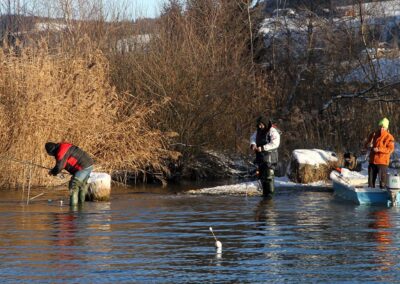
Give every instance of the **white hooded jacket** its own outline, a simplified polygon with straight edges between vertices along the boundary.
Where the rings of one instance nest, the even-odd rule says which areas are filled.
[[[273,125],[267,133],[266,132],[267,137],[269,134],[270,138],[270,142],[266,144],[262,147],[262,150],[265,151],[277,150],[280,144],[280,135],[279,130],[277,130]],[[251,135],[250,140],[250,145],[256,145],[257,143],[256,144],[257,131],[256,131]]]

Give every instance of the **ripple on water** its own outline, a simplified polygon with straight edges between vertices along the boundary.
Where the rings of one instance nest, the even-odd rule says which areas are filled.
[[[399,282],[398,264],[400,211],[395,208],[363,207],[337,203],[329,192],[312,192],[291,190],[276,194],[271,201],[256,197],[234,196],[199,196],[121,193],[107,203],[87,203],[81,210],[70,211],[67,205],[62,207],[40,200],[30,206],[18,206],[5,202],[0,203],[1,260],[0,275],[3,282],[86,282],[107,283],[113,281],[130,283],[137,282],[330,282],[374,281]],[[215,240],[210,231],[210,226],[223,245],[222,254],[217,254],[214,246]]]

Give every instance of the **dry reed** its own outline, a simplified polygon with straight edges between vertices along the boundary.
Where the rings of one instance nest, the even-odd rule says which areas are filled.
[[[46,45],[42,44],[37,48],[26,48],[17,54],[12,48],[0,50],[0,60],[2,67],[0,71],[0,158],[2,162],[0,166],[0,186],[20,187],[25,181],[24,172],[27,165],[13,162],[10,158],[22,161],[28,161],[48,167],[53,167],[54,159],[45,153],[44,144],[48,141],[68,141],[81,147],[94,157],[97,169],[108,172],[119,170],[138,172],[148,167],[165,171],[164,161],[172,157],[176,153],[166,150],[165,142],[168,138],[159,131],[152,128],[148,123],[161,104],[144,104],[138,99],[132,104],[127,105],[124,100],[127,95],[119,96],[109,82],[108,62],[101,52],[90,48],[90,43],[86,44],[82,41],[78,52],[72,53],[57,51],[50,52]],[[47,176],[46,170],[33,166],[32,185],[44,185],[56,180]]]

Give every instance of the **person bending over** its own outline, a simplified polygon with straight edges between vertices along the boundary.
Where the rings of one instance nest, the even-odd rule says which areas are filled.
[[[88,184],[87,182],[93,169],[93,160],[87,153],[78,147],[67,142],[56,143],[48,142],[45,145],[46,152],[51,156],[54,156],[56,161],[55,165],[49,172],[49,174],[55,176],[64,169],[68,171],[72,176],[69,183],[70,201],[70,205],[74,206],[80,203],[84,203],[86,194],[88,189]]]

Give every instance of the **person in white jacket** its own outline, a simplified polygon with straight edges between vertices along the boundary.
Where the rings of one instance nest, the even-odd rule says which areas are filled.
[[[259,177],[261,181],[263,189],[263,195],[266,196],[270,195],[274,193],[274,170],[278,162],[278,149],[280,145],[280,132],[272,123],[270,119],[267,123],[267,120],[262,116],[257,119],[257,129],[250,138],[250,148],[255,152],[256,156],[255,164],[257,164],[259,172]]]

